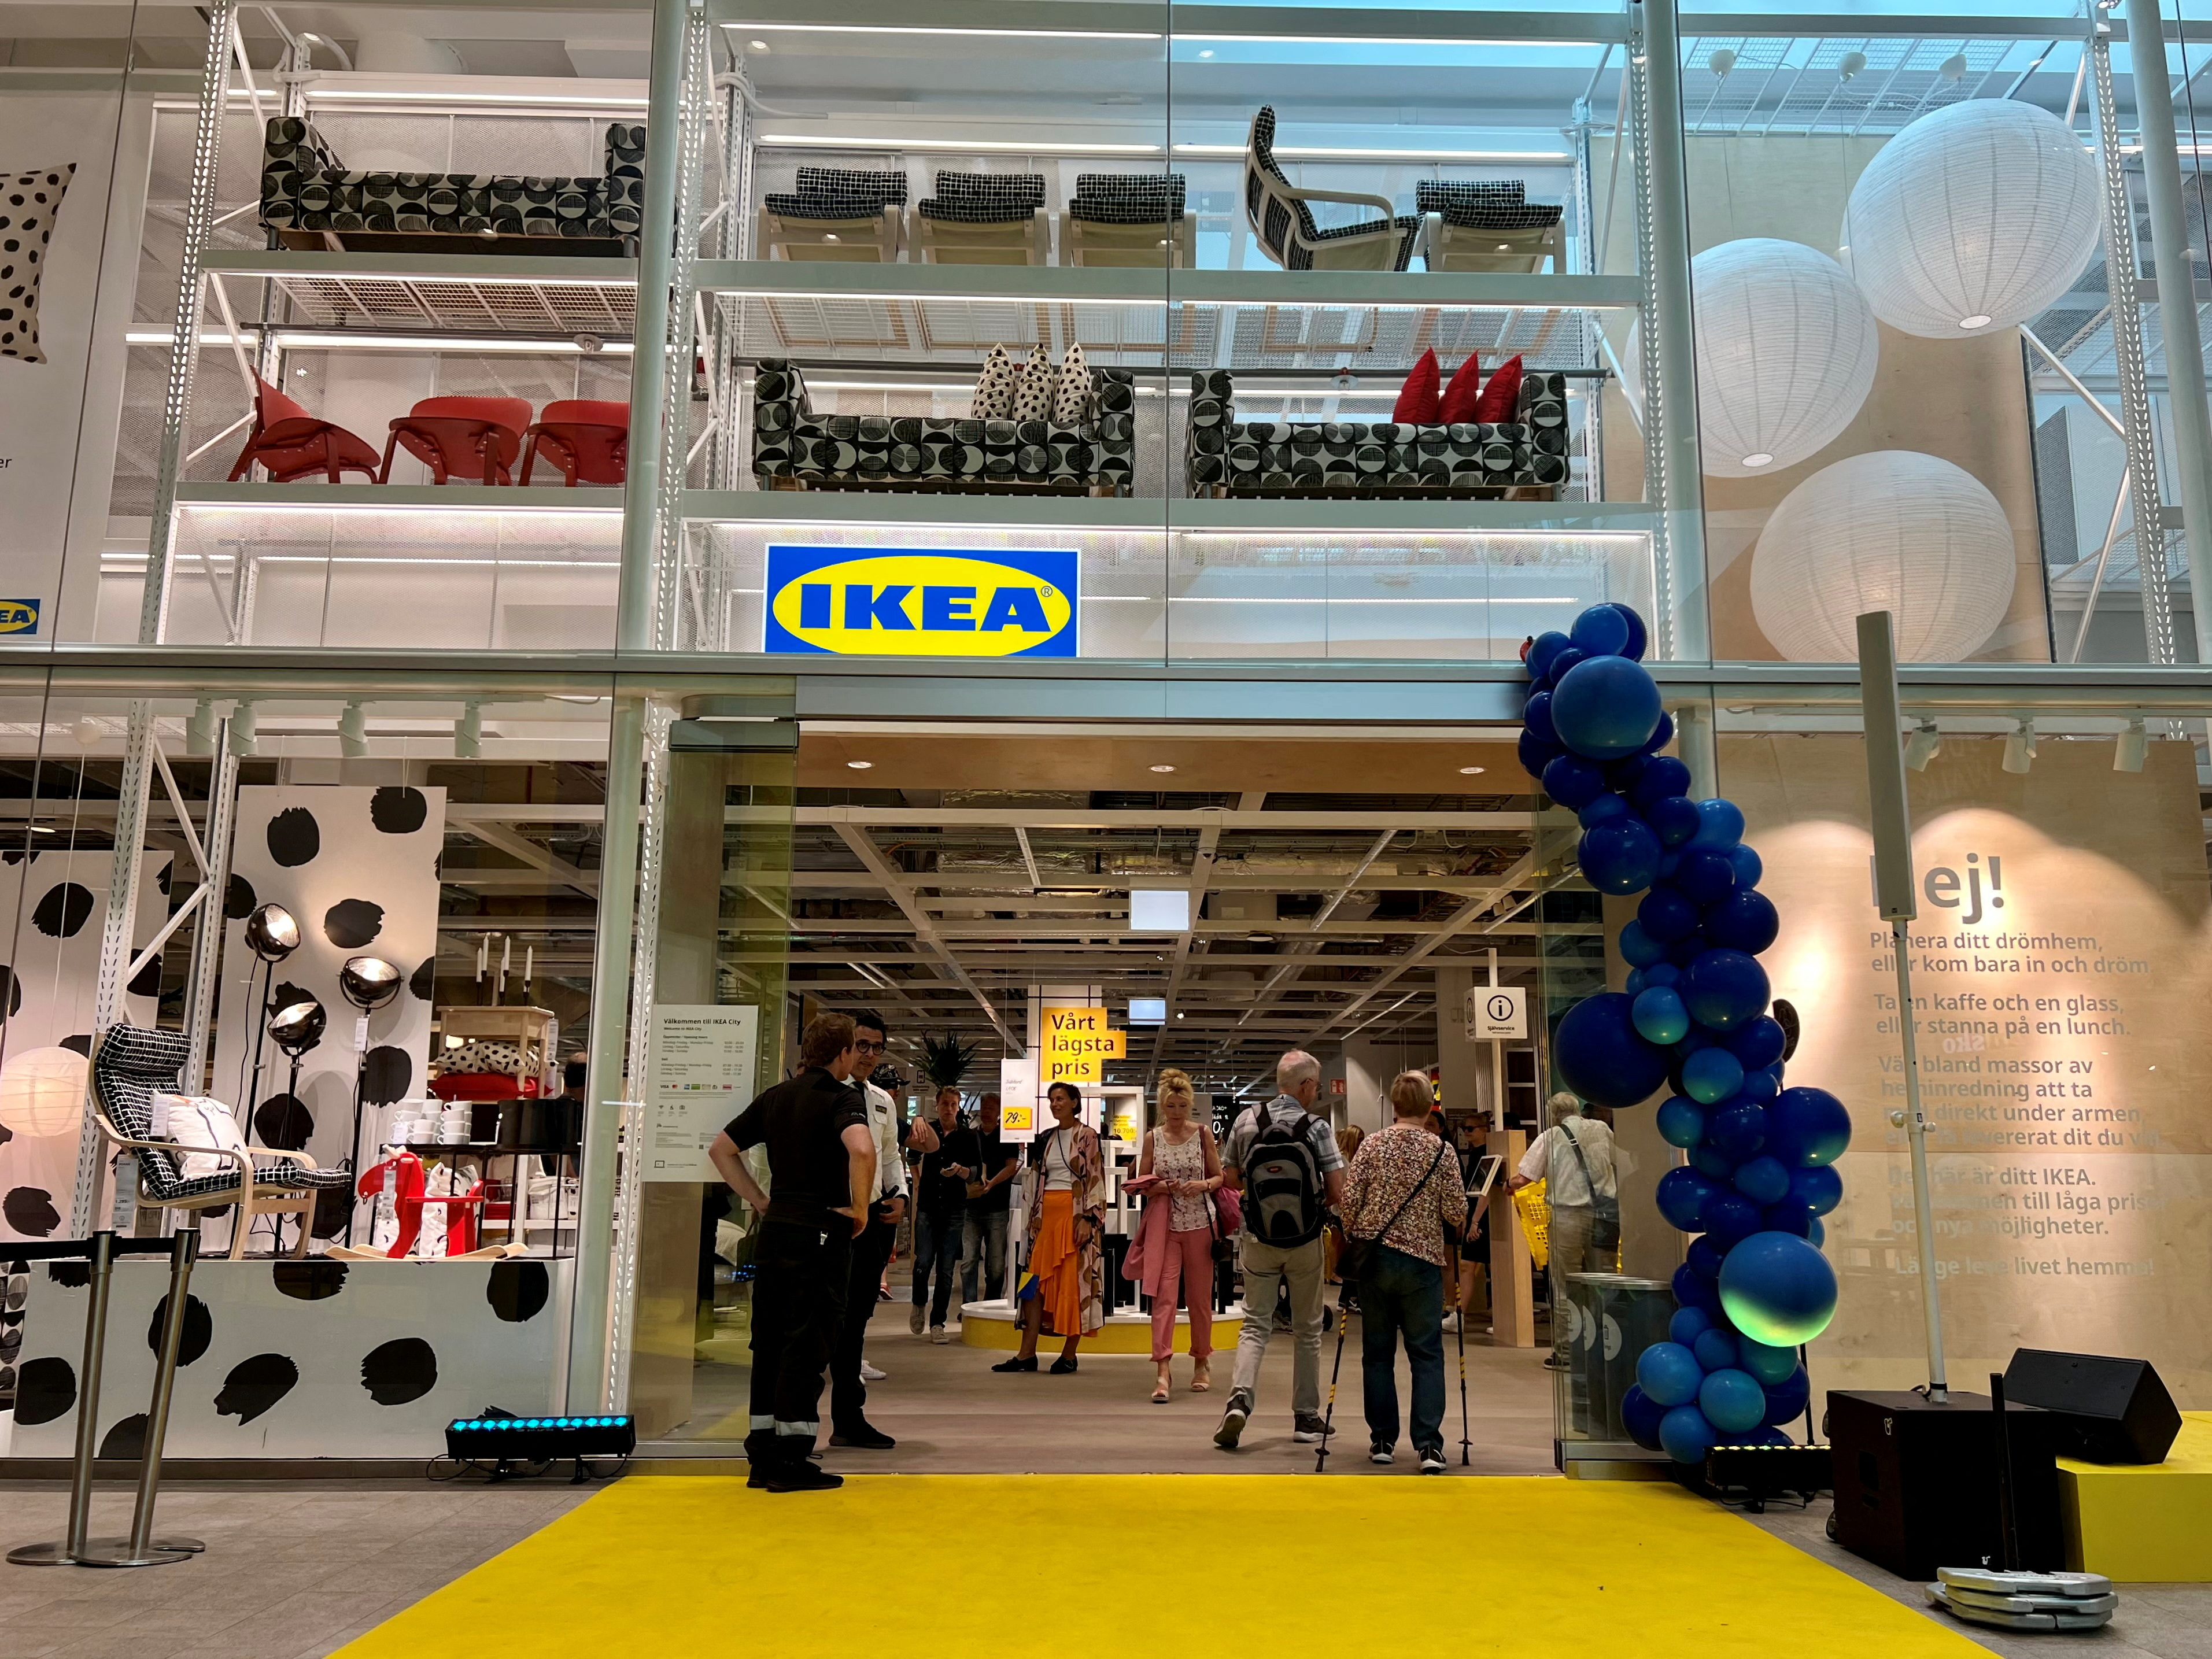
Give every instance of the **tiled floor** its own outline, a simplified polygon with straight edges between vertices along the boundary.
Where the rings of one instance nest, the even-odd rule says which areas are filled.
[[[204,1539],[207,1553],[181,1564],[125,1571],[0,1565],[0,1654],[21,1659],[311,1659],[339,1646],[551,1521],[586,1495],[552,1477],[544,1485],[441,1486],[173,1483],[162,1494],[156,1529]],[[64,1528],[67,1492],[58,1483],[0,1485],[0,1547],[58,1537]],[[92,1525],[95,1535],[128,1530],[129,1495],[119,1492],[98,1502]]]

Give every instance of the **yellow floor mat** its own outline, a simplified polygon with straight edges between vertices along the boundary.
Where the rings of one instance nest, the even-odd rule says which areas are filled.
[[[1385,1480],[1235,1476],[1006,1476],[860,1477],[836,1492],[773,1496],[726,1477],[630,1477],[343,1649],[347,1659],[416,1659],[463,1640],[471,1655],[532,1659],[726,1651],[793,1659],[1043,1656],[1152,1659],[1194,1644],[1288,1659],[1402,1659],[1409,1653],[1528,1655],[1533,1659],[1774,1659],[1861,1652],[1891,1659],[1972,1659],[1987,1650],[1716,1507],[1667,1485],[1534,1479]]]

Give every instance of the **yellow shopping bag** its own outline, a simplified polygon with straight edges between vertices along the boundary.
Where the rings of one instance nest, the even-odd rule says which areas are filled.
[[[1535,1267],[1543,1270],[1548,1263],[1548,1215],[1547,1182],[1540,1178],[1513,1194],[1513,1202]]]

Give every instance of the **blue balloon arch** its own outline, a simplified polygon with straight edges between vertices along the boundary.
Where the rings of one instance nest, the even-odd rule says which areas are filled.
[[[1601,893],[1642,897],[1618,945],[1631,969],[1624,990],[1589,995],[1565,1012],[1553,1036],[1554,1067],[1565,1085],[1584,1101],[1622,1111],[1668,1088],[1656,1127],[1687,1159],[1661,1177],[1655,1199],[1664,1219],[1693,1237],[1673,1280],[1677,1307],[1668,1337],[1641,1353],[1622,1417],[1637,1442],[1688,1465],[1717,1443],[1786,1443],[1783,1425],[1803,1413],[1810,1388],[1798,1350],[1828,1325],[1837,1302],[1837,1278],[1822,1252],[1823,1222],[1843,1193],[1833,1164],[1850,1142],[1850,1115],[1832,1094],[1784,1079],[1794,1038],[1770,1012],[1771,986],[1759,957],[1777,939],[1780,916],[1758,886],[1764,872],[1738,807],[1724,799],[1693,799],[1689,768],[1662,751],[1674,736],[1656,684],[1641,663],[1648,630],[1631,607],[1610,603],[1585,609],[1569,632],[1539,635],[1524,653],[1531,680],[1520,745],[1522,763],[1554,802],[1577,813],[1581,872]]]

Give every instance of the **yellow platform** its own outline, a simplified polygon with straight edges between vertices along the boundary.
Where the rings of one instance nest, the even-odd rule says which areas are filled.
[[[780,1496],[747,1489],[738,1478],[629,1476],[342,1650],[344,1659],[403,1659],[463,1650],[473,1659],[607,1659],[726,1652],[780,1659],[1141,1659],[1227,1650],[1284,1659],[1820,1659],[1837,1654],[1895,1659],[1990,1659],[1986,1648],[1674,1486],[1522,1478],[1424,1479],[1405,1475],[857,1476],[838,1492]],[[958,1540],[973,1563],[946,1559],[947,1540]],[[1510,1571],[1486,1563],[1503,1549]]]
[[[2069,1569],[2102,1573],[2116,1581],[2135,1583],[2212,1583],[2212,1412],[2185,1413],[2182,1430],[2164,1463],[2154,1466],[2106,1466],[2059,1459],[2059,1485]]]
[[[969,1346],[1012,1352],[1019,1347],[1019,1330],[1016,1317],[1006,1301],[966,1304],[960,1313],[960,1340]],[[1083,1339],[1080,1353],[1150,1356],[1151,1322],[1149,1315],[1123,1310],[1110,1316],[1099,1332]],[[1213,1346],[1218,1353],[1233,1350],[1243,1322],[1242,1309],[1213,1316]],[[1180,1355],[1189,1352],[1188,1315],[1179,1311],[1174,1338],[1174,1351]],[[1048,1335],[1041,1340],[1040,1352],[1056,1353],[1061,1345],[1059,1338]]]

